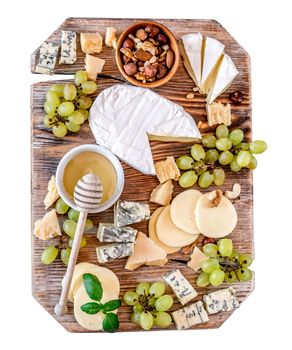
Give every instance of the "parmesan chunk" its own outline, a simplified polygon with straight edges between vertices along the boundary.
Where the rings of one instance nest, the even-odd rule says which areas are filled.
[[[106,31],[105,40],[105,45],[109,47],[113,47],[115,50],[117,46],[117,40],[116,36],[117,32],[116,28],[112,27],[107,27]]]
[[[105,60],[88,54],[86,54],[85,61],[85,67],[89,81],[90,80],[96,81],[97,75],[101,73],[104,65],[105,64]]]
[[[52,204],[56,202],[56,201],[60,196],[57,190],[56,184],[56,180],[55,175],[52,175],[48,183],[48,187],[47,188],[48,192],[44,200],[45,209],[47,210]]]
[[[62,235],[59,224],[57,216],[55,209],[52,209],[52,210],[44,215],[44,217],[36,221],[34,225],[34,229],[33,234],[37,237],[42,240],[47,240]]]
[[[159,184],[152,192],[150,198],[150,202],[153,202],[162,205],[169,205],[172,197],[173,189],[173,185],[171,180],[169,180],[162,184]]]
[[[196,271],[200,269],[204,261],[208,260],[208,257],[197,247],[195,247],[192,254],[191,255],[191,260],[188,261],[187,266]]]
[[[208,125],[211,126],[218,124],[223,124],[227,126],[231,125],[231,107],[229,103],[225,105],[220,102],[214,102],[211,104],[207,104],[206,106],[208,121]]]
[[[180,172],[177,166],[173,157],[167,157],[166,161],[162,161],[155,163],[155,167],[156,175],[160,183],[163,183],[167,181],[172,179],[176,181],[178,180],[180,176]]]
[[[101,53],[102,52],[103,44],[103,39],[100,33],[96,32],[97,33],[81,33],[80,36],[81,48],[84,53],[89,54]]]

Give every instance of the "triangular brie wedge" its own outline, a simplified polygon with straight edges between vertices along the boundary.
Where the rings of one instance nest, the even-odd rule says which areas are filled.
[[[163,249],[158,246],[149,238],[142,232],[138,232],[138,234],[135,245],[134,249],[134,253],[129,257],[124,269],[133,270],[145,264],[158,265],[164,264],[167,262],[166,257],[166,253]]]
[[[155,175],[155,170],[150,146],[148,138],[163,141],[178,141],[185,142],[186,140],[190,142],[202,138],[193,118],[180,106],[176,104],[148,89],[126,85],[117,84],[101,92],[97,97],[91,108],[89,120],[90,126],[97,143],[109,149],[126,163],[143,173]]]
[[[210,104],[221,94],[228,88],[234,79],[238,74],[239,73],[231,58],[228,55],[224,54],[223,58],[218,70],[217,74],[216,79],[213,85],[210,89],[209,93],[206,100],[208,104]]]

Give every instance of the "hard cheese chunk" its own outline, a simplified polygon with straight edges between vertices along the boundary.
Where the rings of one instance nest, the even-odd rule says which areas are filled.
[[[105,64],[105,60],[91,55],[86,54],[85,63],[85,68],[87,73],[88,79],[92,80],[96,80],[97,76],[97,75],[101,73],[104,65]]]
[[[219,312],[226,311],[230,311],[238,307],[239,303],[236,297],[236,291],[234,288],[230,287],[229,288],[220,290],[204,295],[203,298],[204,303],[209,314],[215,314]]]
[[[56,180],[55,175],[52,175],[48,183],[48,187],[47,188],[48,192],[44,200],[45,209],[47,209],[60,197],[56,187]]]
[[[204,309],[202,301],[199,301],[195,303],[182,309],[172,312],[172,316],[176,326],[178,330],[182,330],[187,329],[197,324],[204,323],[208,322],[209,320],[206,310]]]
[[[36,71],[37,73],[46,74],[54,74],[54,70],[56,62],[59,49],[59,45],[55,44],[54,43],[45,41],[46,42],[43,42],[41,47],[40,50],[39,61],[36,67]]]
[[[113,224],[107,223],[100,223],[98,228],[97,237],[100,242],[135,242],[136,237],[138,231],[131,227],[117,227]]]
[[[148,204],[139,202],[123,201],[118,201],[115,206],[114,211],[114,220],[115,226],[120,227],[126,226],[146,220],[150,219],[150,209]]]
[[[134,250],[134,243],[114,243],[108,245],[100,246],[96,248],[97,260],[98,258],[99,263],[105,263],[109,261],[121,258],[126,257],[132,254]]]
[[[184,305],[186,304],[197,296],[197,292],[195,290],[188,281],[178,269],[176,269],[166,273],[163,277],[166,282],[170,285],[181,304]]]
[[[84,53],[89,54],[101,53],[102,51],[103,43],[103,39],[101,35],[102,34],[96,33],[81,33],[80,36],[81,48]]]
[[[76,33],[72,31],[61,31],[61,56],[59,62],[61,64],[72,64],[77,60],[76,53]]]
[[[43,218],[36,221],[34,225],[34,229],[33,234],[37,237],[42,240],[47,240],[62,235],[59,224],[57,216],[55,209],[52,209],[51,211],[45,214]]]
[[[155,163],[155,167],[156,175],[160,183],[164,183],[165,181],[170,180],[172,179],[176,181],[179,179],[180,175],[180,171],[175,162],[174,157],[167,157],[165,161],[162,161]]]
[[[196,271],[200,269],[204,261],[208,260],[208,257],[197,247],[195,247],[192,254],[191,255],[191,260],[188,261],[187,266]]]
[[[231,125],[231,107],[229,103],[225,105],[220,102],[214,102],[211,104],[207,104],[206,106],[208,121],[208,125],[211,126],[219,124],[223,124],[227,126]]]
[[[166,205],[170,204],[171,198],[172,198],[173,188],[172,180],[169,180],[162,184],[159,184],[152,192],[150,198],[150,202],[153,202],[162,205]]]
[[[116,36],[117,32],[116,28],[112,27],[107,27],[106,32],[105,38],[105,42],[106,46],[111,47],[113,47],[115,50],[117,45],[117,40]]]

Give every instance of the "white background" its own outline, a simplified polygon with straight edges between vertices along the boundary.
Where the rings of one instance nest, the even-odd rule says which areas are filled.
[[[0,125],[1,159],[0,167],[1,233],[2,237],[1,252],[0,344],[2,349],[30,348],[31,350],[97,348],[106,347],[122,349],[187,348],[222,349],[231,348],[291,349],[291,323],[292,266],[291,221],[292,217],[291,166],[291,98],[292,92],[291,83],[292,45],[291,12],[288,7],[289,1],[225,1],[221,0],[193,1],[96,1],[11,1],[2,2],[0,24],[1,72]],[[71,16],[103,17],[214,18],[220,22],[250,54],[252,62],[253,102],[253,133],[255,138],[268,141],[269,148],[266,154],[259,156],[259,166],[254,175],[254,199],[256,260],[253,266],[256,272],[256,290],[220,329],[203,331],[108,334],[69,334],[31,297],[30,259],[30,83],[47,79],[47,77],[30,75],[29,56],[66,18]]]

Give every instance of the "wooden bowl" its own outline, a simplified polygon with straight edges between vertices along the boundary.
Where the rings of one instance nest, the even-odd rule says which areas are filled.
[[[118,39],[116,53],[116,62],[118,66],[120,72],[127,81],[136,86],[148,88],[154,88],[162,85],[166,83],[173,77],[177,70],[179,65],[180,59],[180,54],[178,45],[175,37],[170,30],[163,25],[159,23],[152,21],[141,21],[136,23],[125,30]],[[160,79],[150,82],[143,83],[143,82],[136,79],[135,77],[129,76],[125,73],[123,66],[124,64],[122,60],[122,54],[120,51],[124,41],[128,37],[129,33],[134,35],[139,28],[143,28],[149,25],[153,25],[159,28],[167,37],[169,41],[168,44],[172,50],[174,54],[174,61],[173,65],[167,74],[167,75]]]

